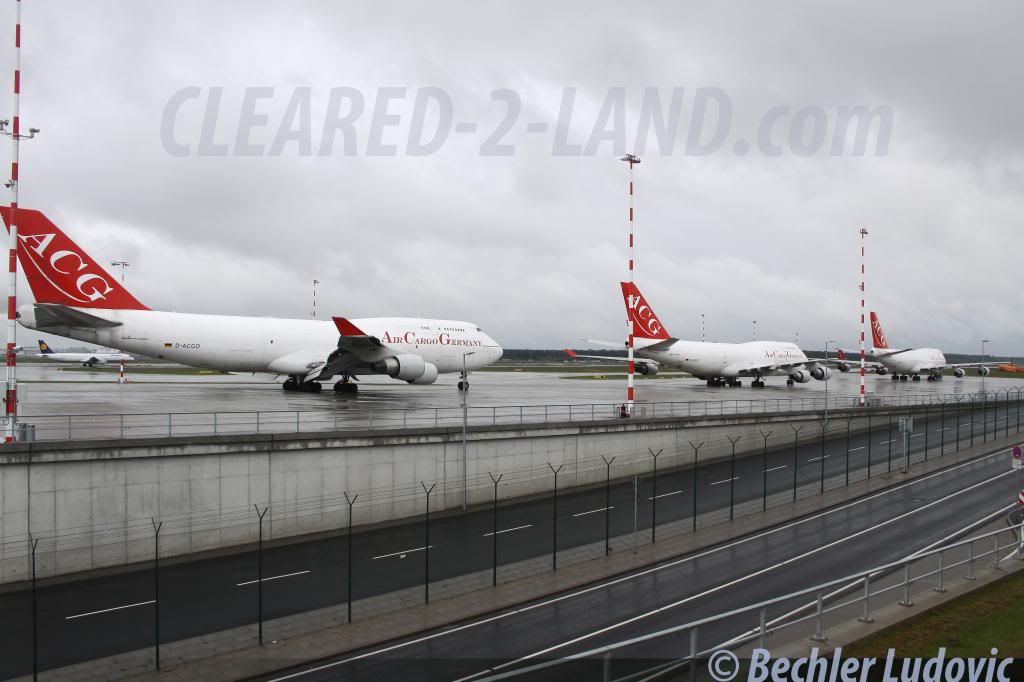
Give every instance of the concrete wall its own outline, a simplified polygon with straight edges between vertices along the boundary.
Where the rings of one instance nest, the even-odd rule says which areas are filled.
[[[354,525],[389,521],[423,513],[427,501],[421,483],[437,485],[431,498],[432,511],[459,507],[463,496],[463,448],[459,429],[440,428],[386,432],[269,436],[221,436],[122,441],[46,443],[5,447],[0,454],[0,583],[27,578],[29,537],[38,539],[37,572],[43,577],[153,558],[153,520],[161,523],[161,556],[227,547],[253,541],[259,526],[254,505],[269,506],[263,533],[270,539],[336,529],[347,524],[345,493],[359,496],[353,511]],[[692,464],[697,444],[701,464],[730,455],[729,436],[738,437],[737,454],[763,449],[762,433],[770,432],[769,448],[792,447],[796,427],[801,441],[820,438],[821,427],[814,414],[792,413],[778,415],[661,419],[470,428],[466,445],[468,504],[488,503],[494,493],[488,472],[503,476],[499,495],[504,499],[549,491],[554,480],[549,466],[560,467],[559,488],[598,483],[606,478],[603,457],[614,457],[613,478],[650,472],[652,460],[647,449],[664,450],[658,461],[661,469]],[[833,413],[828,436],[845,435],[848,417],[853,432],[867,428],[865,410]],[[875,427],[888,422],[888,412],[872,410]]]

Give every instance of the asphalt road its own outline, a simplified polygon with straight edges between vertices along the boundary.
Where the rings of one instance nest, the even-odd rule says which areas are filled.
[[[114,576],[95,578],[41,588],[38,594],[41,667],[52,668],[150,645],[153,640],[153,571],[142,570]],[[166,566],[161,571],[161,640],[167,642],[252,623],[256,620],[256,555],[249,553]],[[346,602],[346,540],[342,537],[268,549],[264,554],[264,614],[267,619]],[[401,525],[357,533],[353,537],[353,595],[355,600],[423,584],[424,522],[420,518]],[[697,468],[697,504],[699,515],[727,507],[732,497],[738,503],[762,498],[765,482],[769,494],[793,489],[794,448],[785,447],[736,460],[734,472],[728,461]],[[490,508],[463,514],[436,518],[431,521],[430,578],[435,581],[492,567],[493,517]],[[503,564],[552,552],[552,506],[550,499],[500,505],[498,515],[498,561]],[[558,544],[560,550],[604,539],[606,517],[604,488],[558,495]],[[29,671],[31,603],[28,591],[0,594],[0,678]],[[798,486],[819,481],[823,470],[830,486],[840,485],[847,469],[846,437],[828,441],[823,461],[819,442],[801,446],[795,454]],[[662,472],[657,479],[657,516],[659,524],[692,518],[693,470]],[[631,531],[634,523],[632,480],[612,485],[607,519],[613,536]],[[892,441],[887,427],[874,431],[871,441],[872,476],[888,471],[890,444],[894,469],[899,467],[900,444]],[[951,413],[944,424],[934,418],[929,425],[930,457],[936,457],[941,437],[950,448],[957,428]],[[640,479],[637,525],[649,530],[654,494],[652,479]],[[867,464],[867,438],[853,435],[849,450],[850,471],[862,470]],[[923,458],[925,438],[923,431],[910,440],[915,461]],[[986,428],[1004,430],[1006,414],[990,415]],[[981,442],[982,414],[975,415],[975,442]],[[960,431],[966,442],[971,422],[962,414]],[[717,578],[717,568],[711,567],[706,579]],[[1011,430],[1016,428],[1015,414],[1010,415]]]
[[[338,679],[475,680],[543,660],[585,651],[741,607],[903,558],[1013,502],[1016,486],[1004,452],[919,479],[807,519],[625,577],[519,607],[506,612],[435,631],[267,678],[271,679],[332,680]],[[615,675],[622,675],[631,667],[685,655],[690,648],[687,632],[627,650],[633,660],[617,661]],[[745,620],[731,620],[706,626],[699,632],[699,649],[713,647],[757,625],[749,615]],[[590,661],[575,667],[558,668],[521,679],[596,679],[602,662]],[[769,614],[769,619],[795,605],[787,603]]]

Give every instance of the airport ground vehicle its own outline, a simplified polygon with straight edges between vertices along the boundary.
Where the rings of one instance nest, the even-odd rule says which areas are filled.
[[[413,384],[433,384],[440,373],[460,373],[459,390],[468,388],[468,372],[499,360],[503,348],[474,323],[450,320],[394,317],[354,319],[336,317],[331,321],[180,313],[151,310],[140,302],[39,211],[18,208],[17,218],[20,262],[36,302],[18,307],[18,322],[27,328],[202,368],[239,372],[267,373],[287,376],[283,389],[319,392],[323,381],[339,376],[335,391],[355,393],[358,375],[382,374]],[[0,215],[9,227],[11,209],[1,208]]]

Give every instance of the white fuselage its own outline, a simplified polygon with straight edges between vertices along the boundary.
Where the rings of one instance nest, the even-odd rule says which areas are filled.
[[[744,376],[790,376],[794,369],[782,367],[755,372],[747,370],[746,366],[790,365],[811,362],[799,347],[792,343],[769,341],[738,343],[716,343],[679,340],[664,350],[648,350],[643,347],[638,347],[637,356],[651,359],[663,365],[678,368],[699,378],[734,378]],[[639,338],[636,346],[651,345],[658,342]]]
[[[302,375],[321,364],[338,348],[339,330],[332,321],[210,315],[142,310],[110,310],[82,309],[85,313],[122,323],[118,326],[97,328],[46,327],[47,332],[100,345],[113,346],[138,354],[172,361],[192,366],[226,371]],[[440,373],[461,371],[464,365],[468,371],[488,365],[501,357],[502,348],[475,325],[467,322],[413,318],[369,318],[350,321],[366,334],[379,338],[383,346],[367,354],[359,367],[348,374],[371,374],[374,361],[401,354],[416,354],[435,366]],[[36,329],[33,308],[29,305],[19,309],[21,325]]]
[[[893,374],[904,374],[915,375],[932,371],[936,372],[947,364],[946,359],[940,350],[932,348],[923,348],[894,353],[893,349],[880,349],[872,348],[866,354],[869,358],[883,365]]]

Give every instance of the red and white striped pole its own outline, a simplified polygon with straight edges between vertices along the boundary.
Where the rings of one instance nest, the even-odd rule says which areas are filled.
[[[125,366],[124,361],[122,358],[119,363],[119,375],[118,384],[125,384],[126,382],[124,371]]]
[[[865,391],[865,369],[866,365],[865,352],[865,334],[866,328],[865,305],[865,245],[865,238],[868,233],[865,227],[860,229],[861,241],[861,277],[860,288],[861,292],[860,303],[861,311],[860,320],[861,324],[860,341],[860,381],[859,404],[862,408],[866,404]]]
[[[9,238],[8,313],[6,355],[6,385],[5,402],[6,410],[5,443],[15,442],[17,421],[16,340],[17,330],[16,316],[17,302],[16,292],[17,282],[17,256],[18,234],[17,224],[18,192],[18,174],[20,123],[19,115],[20,81],[21,9],[21,0],[16,0],[15,61],[12,106],[13,110],[11,135],[12,143],[12,155],[10,184],[11,192]]]
[[[626,416],[631,417],[633,413],[634,401],[634,378],[635,374],[634,349],[634,327],[632,317],[632,312],[635,306],[634,295],[635,234],[634,229],[634,166],[640,163],[640,158],[632,154],[628,154],[620,159],[627,162],[629,166],[629,184],[628,188],[629,206],[628,222],[629,226],[628,248],[629,246],[628,275],[630,286],[627,314],[627,341],[628,363],[627,395]]]

